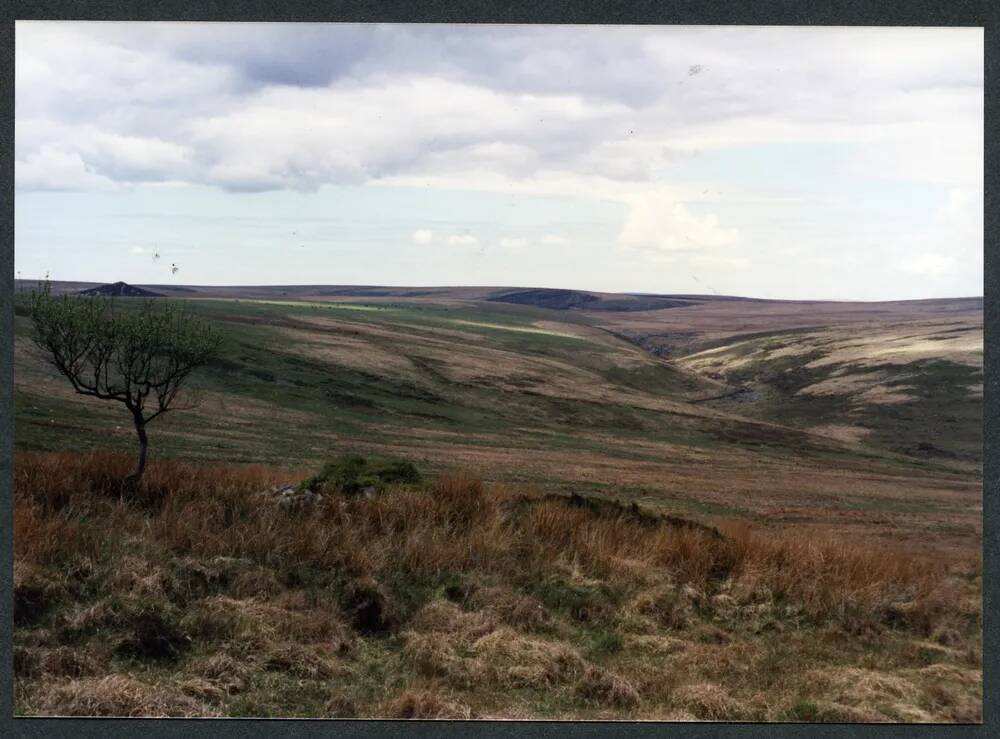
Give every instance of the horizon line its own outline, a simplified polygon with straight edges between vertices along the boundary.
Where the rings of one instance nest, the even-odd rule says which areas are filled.
[[[119,282],[141,288],[180,289],[254,289],[315,288],[366,288],[410,290],[415,289],[427,289],[446,290],[454,289],[513,290],[541,290],[611,295],[670,298],[732,299],[774,302],[801,303],[890,303],[936,301],[984,300],[986,295],[971,295],[913,298],[890,298],[866,300],[838,298],[781,298],[715,293],[682,293],[598,290],[594,289],[552,287],[533,285],[475,285],[471,284],[453,285],[432,284],[418,285],[397,285],[366,283],[349,284],[343,283],[247,284],[202,284],[130,283],[123,280],[101,281],[32,278],[15,277],[14,284],[26,282],[89,285],[93,286],[112,285]]]

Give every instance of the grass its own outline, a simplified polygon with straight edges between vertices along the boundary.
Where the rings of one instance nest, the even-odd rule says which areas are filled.
[[[975,556],[923,557],[902,549],[851,546],[842,539],[723,522],[721,536],[596,505],[578,505],[519,486],[484,483],[473,474],[395,478],[370,497],[345,494],[333,485],[313,508],[290,510],[276,504],[265,491],[307,479],[311,470],[153,459],[138,495],[120,500],[116,482],[131,466],[126,455],[20,452],[15,463],[15,690],[18,715],[244,715],[433,718],[501,717],[916,721],[979,721],[981,714],[981,568]]]
[[[188,304],[226,337],[220,359],[191,378],[197,407],[159,418],[150,430],[152,459],[145,485],[133,500],[118,500],[118,481],[130,465],[135,441],[124,409],[77,396],[29,349],[24,311],[16,316],[15,668],[17,712],[175,715],[721,719],[801,721],[978,721],[981,691],[981,470],[976,469],[982,410],[962,390],[982,379],[978,368],[945,359],[913,361],[887,377],[911,395],[902,405],[856,408],[853,399],[800,393],[842,366],[805,368],[807,358],[766,357],[816,332],[750,335],[723,363],[751,359],[731,377],[755,385],[756,397],[691,405],[688,400],[713,396],[720,387],[678,363],[664,362],[595,327],[594,316],[503,304],[374,301],[370,303],[192,300]],[[827,423],[868,424],[863,444],[845,444],[799,430]],[[314,490],[325,504],[280,505],[261,492],[284,484]],[[948,429],[942,442],[926,429]]]
[[[586,448],[590,442],[577,431],[599,429],[636,438],[697,444],[712,442],[696,421],[636,404],[636,400],[581,396],[579,390],[593,387],[595,396],[608,388],[650,399],[682,391],[696,380],[666,365],[650,361],[628,369],[615,366],[611,360],[617,347],[588,341],[586,351],[561,349],[559,337],[527,334],[499,340],[493,333],[475,333],[479,322],[461,318],[473,347],[483,344],[480,377],[456,379],[447,359],[428,357],[427,337],[407,330],[415,315],[428,322],[453,321],[440,309],[385,308],[367,322],[393,331],[387,338],[366,338],[369,346],[404,358],[416,368],[410,376],[395,378],[376,366],[366,370],[297,350],[282,349],[281,324],[309,312],[304,306],[243,301],[189,301],[189,306],[215,322],[226,341],[223,356],[192,378],[192,387],[203,394],[231,399],[231,406],[266,403],[273,411],[258,420],[266,433],[218,447],[217,458],[231,459],[235,448],[247,459],[314,461],[316,456],[301,456],[303,433],[320,440],[326,431],[360,440],[376,425],[410,431],[424,429],[461,433],[473,444],[484,434],[500,435],[508,446],[544,431],[547,447],[557,444]],[[56,449],[97,424],[80,423],[76,405],[40,392],[42,383],[62,382],[29,353],[21,359],[18,385],[19,445],[23,448]],[[496,368],[504,363],[532,371],[538,378],[527,382],[515,376],[501,388]],[[183,432],[166,442],[167,453],[205,453],[212,450],[199,442],[185,445]],[[563,393],[536,389],[564,371],[580,375]],[[293,440],[285,432],[294,413],[314,416],[306,429],[300,425]],[[225,412],[205,421],[223,437],[231,433]],[[531,328],[530,323],[514,324],[512,315],[500,314],[514,328]],[[336,335],[351,335],[350,323],[336,329]],[[106,417],[113,416],[104,404],[92,403]],[[21,317],[17,334],[27,335],[27,323]],[[547,364],[534,368],[535,356],[544,357]],[[458,351],[454,338],[442,347]],[[311,327],[315,338],[331,335]],[[457,315],[480,316],[468,308]]]
[[[756,392],[752,402],[731,399],[717,403],[718,407],[740,407],[760,417],[791,426],[814,427],[829,424],[851,425],[863,430],[866,446],[943,464],[981,465],[982,402],[969,388],[982,383],[982,366],[942,357],[878,362],[868,358],[859,363],[856,357],[835,362],[827,358],[851,348],[856,333],[779,331],[750,338],[733,336],[707,356],[695,354],[681,361],[720,371],[733,385],[750,384]],[[816,394],[805,391],[812,385],[837,380],[848,381],[855,388],[836,394]],[[895,402],[868,402],[862,392],[874,388],[899,395]],[[896,333],[933,333],[933,328],[915,329],[903,323]],[[889,327],[883,327],[887,341],[893,338]],[[802,350],[790,355],[782,353],[789,348]]]

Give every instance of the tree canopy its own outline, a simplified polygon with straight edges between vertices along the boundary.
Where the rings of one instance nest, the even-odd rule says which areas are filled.
[[[31,295],[31,317],[34,329],[33,339],[53,365],[80,394],[123,403],[132,414],[140,444],[140,456],[133,477],[140,477],[144,468],[146,445],[145,425],[173,408],[181,387],[193,370],[209,361],[218,349],[220,339],[211,326],[195,317],[176,304],[168,301],[145,300],[137,304],[123,304],[113,297],[53,296],[47,285]]]

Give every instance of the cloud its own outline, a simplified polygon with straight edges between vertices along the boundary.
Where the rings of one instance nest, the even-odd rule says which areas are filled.
[[[509,249],[520,249],[524,247],[528,244],[528,240],[523,237],[506,237],[500,239],[499,243],[502,248]]]
[[[630,206],[618,238],[618,244],[625,248],[652,251],[690,251],[704,248],[725,247],[736,244],[739,239],[739,230],[721,226],[716,216],[710,213],[700,217],[683,204],[675,201],[671,192],[664,190],[656,190],[629,196],[626,201]]]
[[[42,146],[36,151],[31,152],[23,159],[15,161],[15,183],[18,188],[26,190],[105,190],[114,188],[117,184],[108,177],[98,173],[84,161],[78,152],[61,150],[55,146],[46,144]]]
[[[593,280],[639,286],[645,268],[658,263],[655,290],[676,268],[694,266],[707,283],[735,291],[737,281],[758,277],[735,272],[768,263],[829,276],[822,258],[846,265],[846,251],[871,252],[866,280],[967,292],[981,282],[983,187],[983,30],[974,28],[678,27],[17,22],[15,51],[15,178],[18,195],[31,190],[112,191],[116,203],[166,185],[173,191],[153,208],[183,202],[188,185],[209,186],[238,210],[253,198],[227,198],[224,193],[314,192],[327,185],[370,186],[363,198],[402,206],[394,223],[429,224],[411,233],[413,243],[518,250],[538,245],[555,258],[570,246],[582,256],[594,253]],[[470,208],[441,217],[415,205],[429,188]],[[371,229],[370,241],[398,247],[398,226],[386,221]],[[950,269],[948,285],[932,279]],[[557,279],[571,279],[562,264]]]
[[[412,238],[413,243],[420,245],[427,245],[433,242],[433,233],[431,230],[423,229],[413,231]]]
[[[231,191],[312,190],[329,183],[361,184],[395,178],[447,175],[470,182],[487,172],[523,182],[557,171],[569,179],[601,178],[630,185],[657,180],[695,152],[767,141],[841,141],[861,146],[854,165],[867,176],[889,176],[973,187],[981,170],[983,33],[981,29],[888,29],[683,27],[433,26],[332,24],[16,23],[16,158],[20,169],[32,162],[17,187],[85,189],[104,186],[103,180],[66,172],[72,168],[120,183],[169,181],[214,185]],[[51,151],[79,159],[56,167]],[[38,170],[46,147],[52,174]]]

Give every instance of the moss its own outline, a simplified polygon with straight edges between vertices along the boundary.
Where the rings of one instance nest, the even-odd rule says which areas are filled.
[[[593,585],[572,583],[560,579],[550,578],[535,586],[532,593],[548,607],[562,612],[581,623],[599,622],[609,614],[620,599],[621,594],[619,589],[603,583]]]

